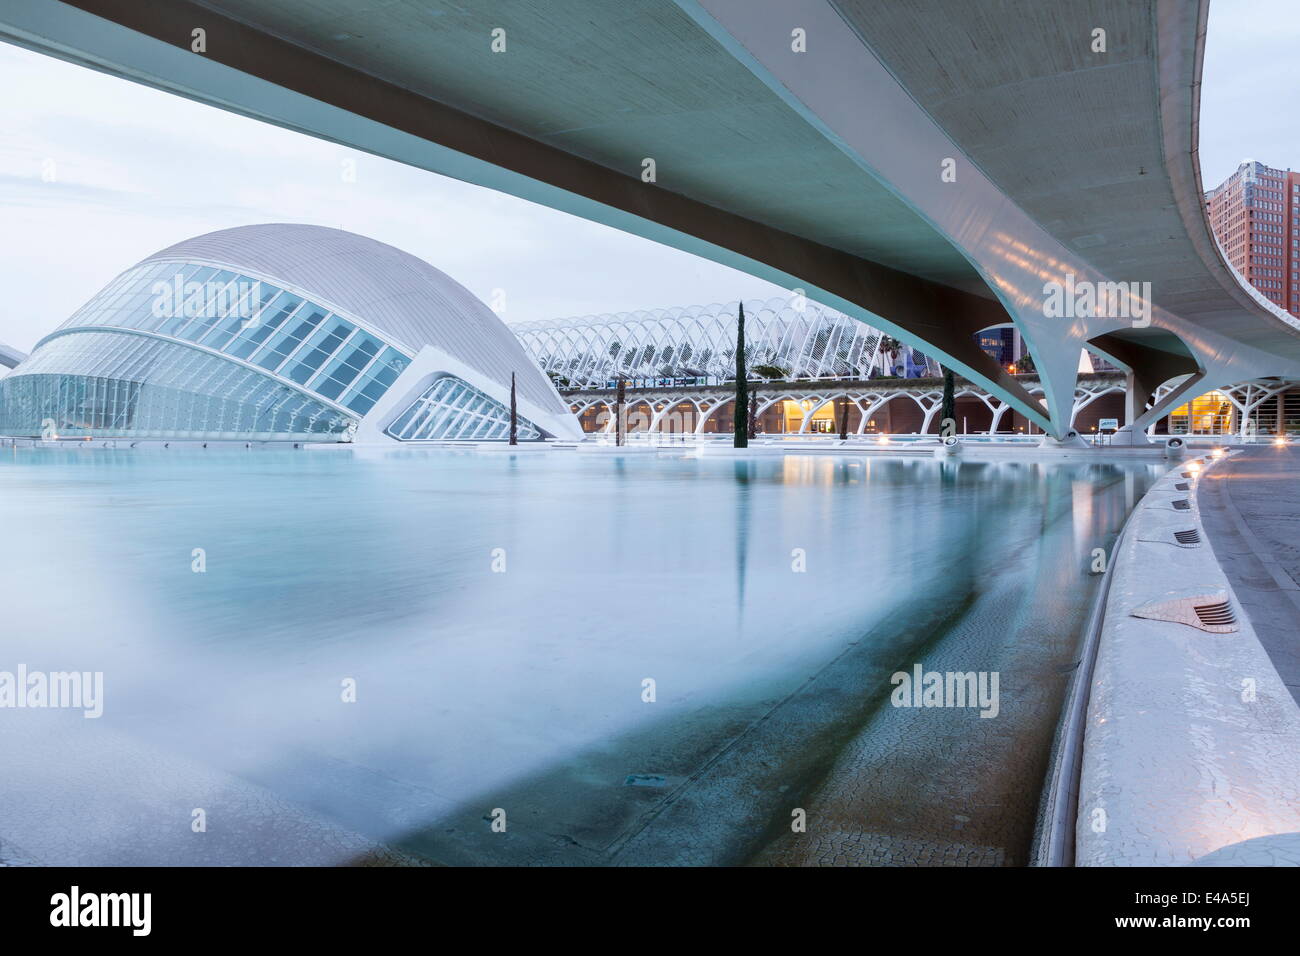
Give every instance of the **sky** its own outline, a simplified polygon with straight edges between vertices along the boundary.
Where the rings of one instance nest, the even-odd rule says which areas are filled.
[[[0,210],[0,342],[26,351],[120,272],[161,247],[214,230],[258,222],[305,222],[340,227],[396,246],[428,261],[488,302],[496,289],[505,292],[503,318],[508,322],[771,297],[784,294],[780,288],[722,265],[516,198],[332,144],[0,43]],[[1248,157],[1282,168],[1300,168],[1300,113],[1293,108],[1300,37],[1300,5],[1294,0],[1212,0],[1203,80],[1200,154],[1205,187],[1217,185]],[[350,160],[356,181],[343,175]]]
[[[154,252],[181,240],[223,228],[262,222],[303,222],[343,228],[390,244],[430,262],[488,302],[496,288],[505,291],[502,318],[509,322],[790,295],[775,285],[705,259],[501,193],[329,143],[0,42],[0,199],[0,342],[26,351],[122,271]],[[354,162],[355,182],[345,180],[344,161]]]
[[[1204,188],[1211,189],[1228,177],[1244,159],[1254,159],[1276,168],[1300,170],[1300,113],[1294,107],[1300,84],[1300,5],[1295,0],[1211,0],[1201,94],[1200,158]]]

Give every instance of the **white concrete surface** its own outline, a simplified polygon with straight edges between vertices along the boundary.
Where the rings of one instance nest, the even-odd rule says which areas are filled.
[[[1200,867],[1271,866],[1300,866],[1300,832],[1255,838],[1225,847],[1196,861],[1194,865]]]
[[[1196,506],[1197,479],[1182,473],[1195,470],[1190,461],[1164,476],[1138,506],[1118,553],[1111,555],[1114,575],[1091,689],[1076,831],[1076,865],[1185,865],[1240,841],[1300,831],[1300,712],[1243,614],[1204,534]],[[1210,634],[1187,624],[1136,618],[1133,610],[1192,591],[1226,592],[1238,613],[1238,631]],[[1157,540],[1172,530],[1201,529],[1202,544],[1187,548]],[[1183,495],[1173,485],[1190,482],[1191,511],[1175,513],[1168,502]]]

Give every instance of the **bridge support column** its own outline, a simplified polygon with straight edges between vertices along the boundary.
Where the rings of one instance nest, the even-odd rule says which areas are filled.
[[[1145,426],[1139,428],[1135,425],[1142,416],[1152,396],[1150,388],[1142,383],[1133,371],[1129,370],[1125,375],[1125,422],[1112,437],[1111,444],[1122,446],[1148,445],[1152,444],[1145,431]]]
[[[1125,427],[1131,427],[1142,414],[1151,398],[1150,390],[1142,386],[1134,372],[1130,370],[1125,373]]]

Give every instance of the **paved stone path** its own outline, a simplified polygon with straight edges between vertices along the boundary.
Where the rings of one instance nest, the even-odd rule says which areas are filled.
[[[1300,704],[1300,448],[1251,446],[1207,472],[1198,495],[1203,524],[1214,551],[1268,655],[1296,701]]]

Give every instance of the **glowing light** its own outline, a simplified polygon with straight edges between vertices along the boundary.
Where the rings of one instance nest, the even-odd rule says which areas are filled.
[[[1284,447],[1286,444],[1286,439],[1280,436],[1275,438],[1273,444],[1278,447]]]
[[[1211,457],[1215,459],[1219,459],[1223,457],[1225,453],[1224,449],[1220,448],[1216,448],[1211,451]]]
[[[882,435],[877,438],[877,444],[885,445],[890,443],[889,437]]]

